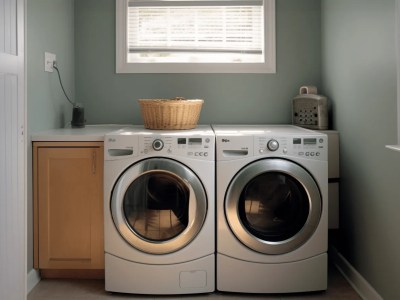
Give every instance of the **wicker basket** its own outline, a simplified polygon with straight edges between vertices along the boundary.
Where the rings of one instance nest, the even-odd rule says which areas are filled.
[[[152,129],[159,129],[163,130],[169,129],[176,130],[185,129],[191,129],[196,127],[199,118],[202,105],[204,101],[200,99],[193,99],[187,100],[181,97],[173,99],[140,99],[139,101],[145,128]]]

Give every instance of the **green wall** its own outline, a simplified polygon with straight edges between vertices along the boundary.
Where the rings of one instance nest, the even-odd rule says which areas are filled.
[[[58,79],[57,73],[44,72],[44,51],[55,53],[62,78],[63,84],[70,97],[74,97],[74,7],[74,0],[28,0],[27,5],[27,102],[28,136],[37,131],[62,127],[71,120],[71,106],[64,97]],[[33,268],[32,197],[32,188],[29,183],[28,190],[28,271]],[[32,158],[31,149],[29,145],[27,162],[28,170],[28,182],[31,182],[31,167]]]
[[[66,123],[70,122],[72,110],[72,106],[67,101],[62,91],[56,72],[52,73],[44,72],[44,52],[50,52],[56,54],[58,66],[61,73],[62,81],[69,97],[73,99],[75,92],[74,37],[74,0],[29,0],[27,3],[27,61],[28,117],[28,125],[31,132],[41,130],[52,128],[64,127]]]
[[[86,116],[88,123],[127,123],[142,124],[137,98],[165,98],[179,96],[190,98],[201,98],[205,100],[199,123],[291,123],[291,100],[297,93],[300,86],[306,84],[320,85],[321,66],[320,49],[321,42],[320,29],[320,0],[277,0],[277,74],[115,74],[115,1],[107,0],[80,0],[75,2],[75,35],[76,93],[78,101],[84,103]]]
[[[333,125],[340,133],[340,164],[341,170],[340,193],[340,228],[341,244],[338,249],[345,257],[378,292],[385,299],[398,299],[400,295],[399,279],[400,275],[400,217],[400,154],[385,148],[385,144],[397,144],[397,113],[395,23],[395,0],[322,0],[322,45],[323,91],[333,102]]]

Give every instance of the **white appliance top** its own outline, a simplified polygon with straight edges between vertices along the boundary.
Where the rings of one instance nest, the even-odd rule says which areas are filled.
[[[142,125],[131,125],[133,126],[128,126],[112,132],[110,132],[106,135],[135,135],[158,136],[179,136],[184,137],[195,136],[214,136],[214,133],[210,125],[198,125],[195,129],[181,130],[157,130],[147,129]]]
[[[301,136],[314,135],[319,134],[319,132],[292,125],[212,125],[215,132],[216,136],[243,136],[267,135],[290,136],[294,135],[297,136]]]

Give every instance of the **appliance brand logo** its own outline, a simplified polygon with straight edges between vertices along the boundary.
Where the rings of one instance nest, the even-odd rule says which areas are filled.
[[[228,139],[224,139],[223,137],[222,141],[223,143],[227,143],[231,141]]]

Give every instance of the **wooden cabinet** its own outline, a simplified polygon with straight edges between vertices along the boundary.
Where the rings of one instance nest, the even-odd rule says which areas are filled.
[[[104,270],[103,213],[103,142],[33,142],[33,164],[34,220],[34,266],[42,270],[58,270],[56,273],[48,271],[49,277],[58,277],[52,274],[61,274],[59,270],[82,270],[74,273],[81,274],[86,270]]]

